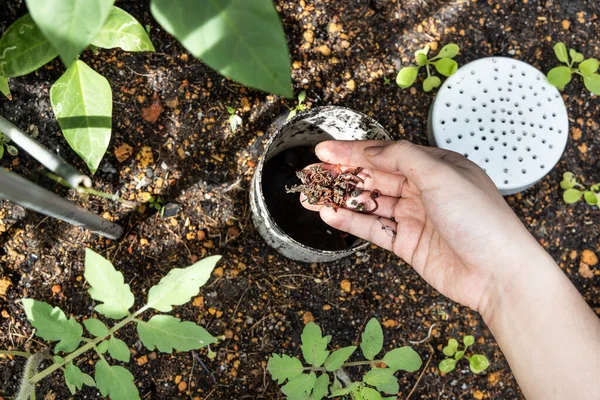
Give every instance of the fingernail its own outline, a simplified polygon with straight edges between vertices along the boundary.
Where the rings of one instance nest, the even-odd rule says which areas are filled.
[[[372,157],[377,155],[383,150],[384,146],[371,146],[373,147],[368,147],[364,149],[365,156]]]

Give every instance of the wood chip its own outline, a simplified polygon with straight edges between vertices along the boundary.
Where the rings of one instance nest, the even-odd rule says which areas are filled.
[[[153,101],[151,105],[147,107],[142,108],[141,113],[143,119],[151,123],[156,123],[164,110],[164,108],[161,103],[157,93],[155,92],[153,96]]]

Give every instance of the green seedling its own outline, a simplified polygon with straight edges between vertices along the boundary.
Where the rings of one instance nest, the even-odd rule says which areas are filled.
[[[148,206],[158,211],[159,211],[161,217],[163,217],[164,211],[164,201],[160,196],[156,197],[150,196],[148,199]]]
[[[454,370],[458,361],[465,357],[468,360],[470,369],[473,373],[478,374],[482,372],[489,367],[489,361],[483,354],[475,354],[471,356],[464,356],[467,349],[474,344],[475,340],[473,336],[468,335],[463,338],[464,349],[459,351],[459,344],[457,340],[453,338],[449,339],[447,345],[443,349],[443,353],[447,358],[440,362],[439,366],[440,372],[448,373]]]
[[[382,78],[384,79],[384,84],[387,85],[391,85],[391,80],[387,77]]]
[[[558,60],[567,65],[556,67],[549,71],[547,78],[549,83],[561,90],[565,89],[566,85],[570,83],[574,74],[581,76],[587,89],[595,95],[600,95],[600,75],[597,73],[600,65],[599,61],[593,58],[585,59],[584,55],[573,49],[568,51],[564,43],[560,42],[554,46],[555,54]]]
[[[303,111],[306,109],[306,105],[304,104],[303,103],[306,97],[306,91],[301,91],[297,98],[298,100],[298,104],[292,109],[290,111],[286,119],[286,122],[293,118],[299,111]]]
[[[96,304],[95,311],[107,319],[119,320],[109,328],[100,318],[86,318],[82,325],[72,317],[68,317],[59,307],[53,307],[47,303],[26,298],[22,300],[27,319],[36,330],[35,335],[49,342],[59,342],[53,347],[54,356],[47,351],[31,354],[27,352],[0,350],[0,354],[23,356],[28,358],[24,371],[18,396],[19,400],[35,399],[35,385],[41,380],[58,370],[62,371],[68,388],[73,395],[84,386],[96,386],[102,395],[113,400],[135,400],[140,398],[133,376],[127,369],[114,363],[118,361],[125,363],[129,362],[131,353],[128,345],[114,334],[129,323],[135,323],[140,341],[148,350],[169,353],[204,348],[218,340],[193,322],[187,321],[165,314],[154,314],[149,320],[141,319],[139,315],[151,309],[161,312],[169,312],[176,306],[185,304],[191,300],[208,280],[220,256],[208,257],[186,268],[172,270],[149,290],[146,304],[131,314],[130,309],[134,304],[134,296],[122,273],[116,270],[110,262],[92,250],[86,249],[84,277],[90,286],[88,292]],[[75,360],[90,350],[96,353],[94,377],[80,369]],[[47,368],[38,372],[41,362],[47,358],[55,362]],[[90,335],[84,336],[83,325]]]
[[[600,183],[593,184],[588,188],[577,181],[574,174],[571,172],[565,172],[563,175],[563,179],[560,183],[560,187],[564,190],[563,199],[567,204],[577,203],[583,197],[586,202],[590,205],[597,205],[600,201]]]
[[[240,126],[241,126],[243,122],[242,118],[235,113],[235,109],[229,106],[227,106],[227,110],[229,114],[228,122],[229,122],[232,132],[235,132],[239,125]]]
[[[9,138],[4,135],[0,132],[0,160],[1,160],[4,154],[6,147],[6,152],[13,156],[17,156],[18,154],[18,149],[15,147],[9,144],[10,140]]]
[[[422,359],[409,345],[388,351],[381,359],[375,357],[382,351],[384,339],[381,325],[374,317],[367,324],[361,338],[360,348],[362,356],[367,360],[348,362],[349,358],[356,352],[358,346],[348,346],[332,351],[328,349],[332,336],[323,336],[320,327],[311,321],[306,325],[301,336],[301,349],[305,365],[300,359],[286,355],[273,354],[268,361],[267,368],[273,380],[282,385],[281,390],[290,400],[319,400],[325,398],[348,396],[355,400],[394,400],[399,390],[399,383],[394,374],[398,371],[415,372],[422,366]],[[352,381],[343,368],[365,366],[370,369],[357,381]]]
[[[443,47],[435,57],[428,58],[428,54],[430,50],[430,45],[417,51],[415,55],[417,66],[404,67],[397,73],[396,82],[401,88],[405,89],[413,85],[417,78],[419,71],[422,67],[426,67],[427,77],[423,83],[423,90],[428,93],[441,85],[441,79],[437,76],[431,74],[431,65],[442,75],[448,77],[454,74],[458,68],[458,64],[453,58],[459,53],[460,49],[458,45],[452,43]]]

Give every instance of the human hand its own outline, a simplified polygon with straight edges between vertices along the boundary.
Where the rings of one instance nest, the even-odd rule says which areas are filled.
[[[341,165],[344,172],[359,167],[365,168],[357,175],[365,181],[357,186],[365,191],[358,201],[365,202],[367,212],[375,207],[368,192],[377,189],[382,193],[376,200],[379,208],[372,214],[359,213],[347,208],[334,208],[304,204],[307,208],[320,211],[321,218],[330,226],[350,233],[394,252],[408,263],[429,283],[446,296],[479,312],[484,312],[487,292],[500,293],[502,288],[534,252],[544,252],[506,203],[491,180],[481,168],[460,154],[437,148],[418,146],[405,141],[328,141],[317,145],[316,154],[324,163],[325,168],[335,169],[335,165]]]

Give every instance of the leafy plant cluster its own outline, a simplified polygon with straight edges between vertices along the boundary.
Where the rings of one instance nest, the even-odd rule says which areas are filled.
[[[297,97],[298,101],[298,104],[292,109],[290,111],[286,119],[286,122],[292,119],[297,113],[305,110],[307,105],[303,104],[303,103],[306,97],[306,92],[302,90]]]
[[[141,319],[139,315],[151,309],[163,312],[170,312],[174,306],[186,304],[208,280],[220,256],[208,257],[186,268],[172,270],[149,290],[146,304],[133,313],[129,311],[135,299],[121,272],[117,271],[109,261],[87,248],[85,260],[85,278],[90,286],[88,292],[93,299],[100,303],[93,309],[108,319],[118,320],[111,328],[99,319],[91,318],[83,320],[83,326],[72,317],[68,318],[60,308],[32,299],[22,299],[27,318],[36,330],[35,334],[45,340],[58,343],[54,346],[54,356],[43,355],[40,360],[40,353],[28,356],[30,361],[26,365],[18,399],[35,398],[35,384],[57,370],[62,370],[69,390],[74,394],[84,386],[96,386],[103,396],[109,396],[113,400],[127,400],[140,399],[133,375],[126,368],[114,362],[128,363],[130,359],[130,350],[124,341],[116,337],[115,333],[129,323],[135,322],[140,341],[152,352],[156,347],[160,352],[170,353],[174,350],[185,351],[205,347],[218,340],[201,327],[190,321],[183,321],[168,314],[155,314],[148,320]],[[93,377],[80,369],[73,361],[91,349],[97,354]],[[44,358],[51,358],[55,363],[38,373],[37,369]],[[0,354],[16,354],[21,352],[0,351]],[[84,335],[84,326],[91,336]]]
[[[459,53],[460,49],[457,44],[451,43],[442,48],[438,54],[431,58],[427,58],[431,47],[428,46],[415,52],[415,58],[418,66],[403,67],[398,73],[396,79],[398,86],[404,89],[413,85],[417,78],[419,72],[422,67],[426,68],[427,77],[423,82],[423,91],[429,92],[440,86],[442,82],[439,77],[431,74],[431,69],[432,65],[441,75],[448,77],[454,74],[458,68],[458,63],[453,58]]]
[[[0,41],[0,91],[9,96],[8,78],[29,74],[59,56],[67,68],[64,74],[51,86],[50,97],[53,110],[67,142],[86,163],[90,172],[95,173],[110,142],[112,121],[112,91],[107,80],[77,57],[89,46],[95,53],[98,48],[120,48],[126,51],[155,51],[145,28],[128,13],[113,5],[114,0],[85,0],[85,6],[77,6],[78,0],[26,0],[29,13],[15,21],[4,33]],[[220,73],[247,86],[291,98],[292,93],[289,55],[283,29],[272,0],[230,0],[226,2],[185,0],[150,0],[150,10],[157,22],[178,40],[192,55]]]
[[[304,360],[308,366],[304,366],[301,360],[290,356],[273,354],[268,361],[267,368],[273,379],[281,386],[281,390],[290,400],[320,400],[327,396],[331,398],[349,395],[355,400],[370,400],[395,399],[400,387],[394,373],[398,371],[415,372],[423,365],[420,357],[409,345],[388,351],[381,359],[375,358],[383,349],[383,331],[378,321],[374,317],[367,324],[361,338],[360,349],[365,361],[347,362],[355,352],[358,346],[349,346],[333,351],[327,350],[332,337],[323,335],[320,327],[311,321],[306,325],[301,336],[301,349]],[[365,366],[370,368],[362,377],[360,381],[352,381],[343,368]]]
[[[563,200],[568,204],[572,204],[580,201],[582,197],[588,205],[597,205],[600,201],[600,182],[587,187],[578,182],[572,172],[565,172],[563,175],[563,179],[560,183],[560,187],[564,190],[563,195]]]
[[[238,126],[242,126],[243,122],[242,118],[236,114],[236,112],[234,108],[230,106],[227,106],[227,110],[229,115],[228,121],[230,125],[232,132],[234,132],[237,130]]]
[[[547,75],[548,82],[560,90],[565,90],[566,85],[570,83],[573,75],[578,75],[583,78],[584,84],[588,90],[596,95],[600,95],[600,75],[597,73],[600,65],[598,60],[593,58],[585,59],[584,55],[578,52],[574,49],[570,49],[567,53],[567,48],[564,43],[560,42],[554,46],[555,54],[558,60],[567,65],[553,68]]]
[[[440,371],[446,373],[453,371],[455,369],[457,364],[461,359],[466,358],[469,362],[470,369],[473,373],[478,374],[482,372],[489,367],[489,362],[485,355],[479,354],[475,354],[471,356],[465,356],[465,353],[469,347],[473,345],[475,341],[474,337],[470,335],[466,335],[463,339],[464,348],[462,350],[458,350],[459,344],[457,340],[453,338],[449,339],[447,344],[443,349],[443,354],[448,357],[441,361],[439,365]]]
[[[18,154],[18,149],[15,147],[9,144],[11,140],[0,132],[0,160],[1,160],[4,154],[6,147],[6,153],[7,151],[10,155],[15,156]]]

